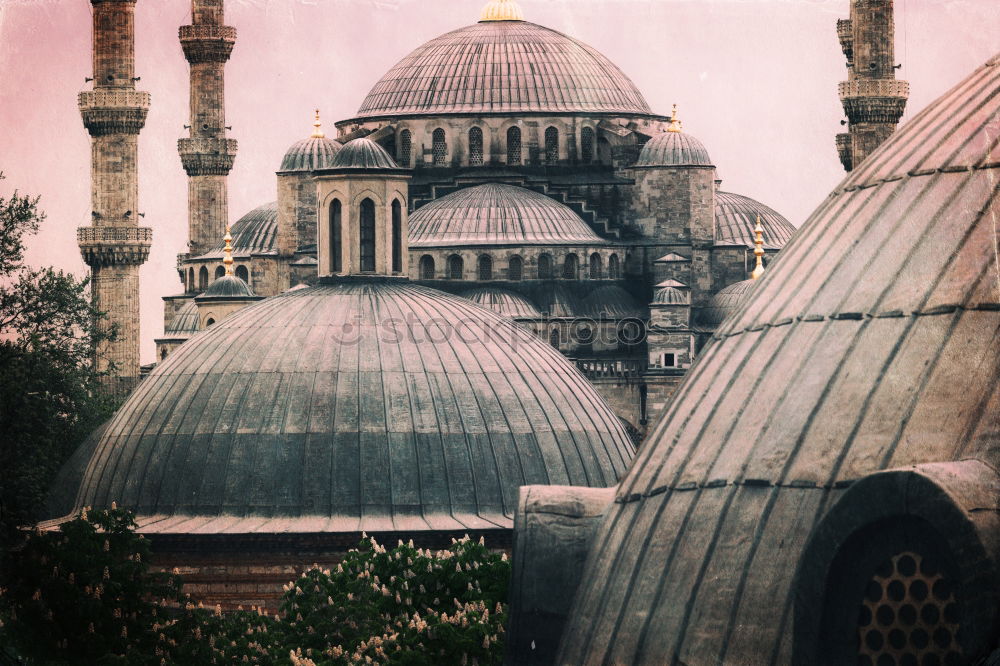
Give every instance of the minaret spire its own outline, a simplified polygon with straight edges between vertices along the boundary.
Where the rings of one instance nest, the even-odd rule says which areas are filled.
[[[190,65],[190,114],[189,137],[178,140],[178,148],[183,166],[189,178],[188,206],[189,210],[189,229],[188,252],[194,256],[208,251],[217,241],[228,221],[227,176],[233,165],[237,149],[237,141],[226,137],[224,86],[224,66],[229,58],[236,39],[236,28],[224,25],[224,0],[192,0],[192,24],[179,27],[179,35],[184,54]]]
[[[78,100],[83,122],[91,137],[91,209],[92,225],[78,228],[78,241],[84,260],[91,268],[91,290],[94,304],[108,316],[98,325],[117,329],[116,340],[102,343],[96,351],[95,366],[98,371],[110,372],[107,383],[112,392],[123,395],[133,388],[139,376],[139,266],[146,261],[151,244],[152,229],[138,226],[137,138],[144,125],[150,103],[149,93],[135,89],[134,54],[134,12],[136,0],[90,0],[93,7],[93,89],[79,93]]]
[[[839,156],[845,169],[851,171],[888,138],[895,129],[903,113],[909,92],[909,83],[895,79],[894,44],[893,0],[851,0],[850,19],[837,21],[837,31],[847,62],[848,80],[839,83],[839,93],[848,122],[848,132],[836,135]]]

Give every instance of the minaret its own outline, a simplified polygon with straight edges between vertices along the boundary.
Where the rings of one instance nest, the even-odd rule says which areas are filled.
[[[84,260],[91,268],[91,288],[94,305],[109,316],[99,326],[116,330],[116,339],[101,344],[96,351],[95,367],[100,371],[110,371],[108,385],[112,392],[123,394],[131,390],[139,378],[139,267],[148,257],[152,236],[151,228],[138,226],[137,140],[145,121],[150,103],[150,93],[135,90],[134,61],[134,9],[136,0],[91,0],[93,8],[93,89],[79,93],[78,102],[84,124],[91,137],[91,209],[92,225],[78,228],[78,241]]]
[[[847,58],[848,80],[839,84],[839,93],[849,125],[848,133],[837,134],[837,148],[842,163],[848,172],[858,165],[894,132],[903,113],[909,92],[909,82],[895,80],[893,0],[851,0],[850,19],[837,21],[837,29],[843,52]]]
[[[223,0],[192,0],[192,25],[180,26],[179,35],[184,54],[190,65],[190,114],[189,137],[178,140],[178,148],[183,166],[189,177],[188,203],[189,221],[188,253],[198,255],[210,250],[224,233],[228,221],[227,176],[233,165],[237,149],[237,141],[226,137],[224,90],[224,66],[229,58],[236,39],[236,28],[224,25]]]

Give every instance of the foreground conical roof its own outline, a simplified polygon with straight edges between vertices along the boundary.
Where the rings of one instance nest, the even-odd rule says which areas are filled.
[[[611,486],[621,477],[633,453],[632,444],[617,418],[582,375],[555,350],[509,320],[460,297],[403,282],[349,281],[291,291],[251,305],[189,339],[152,372],[73,462],[81,479],[75,507],[120,505],[137,511],[140,532],[174,534],[428,531],[510,528],[518,486],[530,483]]]
[[[813,537],[846,554],[833,565],[870,567],[873,576],[828,592],[847,600],[825,621],[850,625],[832,644],[804,637],[813,658],[796,653],[797,663],[844,662],[841,651],[853,652],[850,663],[971,663],[996,647],[997,571],[995,550],[955,549],[997,512],[996,471],[1000,465],[1000,286],[997,261],[1000,166],[1000,61],[994,59],[918,115],[854,170],[818,208],[755,287],[748,301],[721,327],[640,450],[597,534],[565,633],[558,664],[783,664],[792,662],[793,643],[812,629],[795,623],[799,612],[819,618],[822,608],[796,608],[793,580],[807,587],[826,571],[800,559],[815,526],[851,492],[855,510],[838,514],[841,526],[861,522],[859,510],[887,515],[857,542],[837,542],[833,532],[818,531]],[[900,511],[921,511],[943,531],[935,532],[925,523],[893,519],[887,508],[901,496]],[[957,488],[987,488],[980,498],[970,491],[933,494],[916,481],[932,477]],[[921,558],[887,540],[892,533],[914,550],[943,554],[934,567],[909,567]],[[911,483],[877,486],[873,473],[892,468]],[[945,618],[932,633],[905,623],[909,618]],[[994,491],[976,483],[992,474]],[[883,487],[881,494],[864,496],[864,487]],[[992,544],[1000,537],[994,518]]]

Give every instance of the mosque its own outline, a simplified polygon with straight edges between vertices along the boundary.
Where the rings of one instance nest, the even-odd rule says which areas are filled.
[[[223,20],[223,0],[192,0],[192,24],[179,30],[193,83],[190,134],[177,146],[189,178],[190,243],[177,262],[185,293],[168,298],[158,364],[61,470],[49,502],[53,517],[115,502],[136,512],[139,531],[153,541],[158,566],[179,568],[199,600],[273,608],[281,586],[306,563],[333,563],[363,532],[433,547],[466,533],[513,552],[515,569],[507,647],[508,664],[972,663],[996,650],[1000,623],[1000,393],[996,235],[1000,58],[990,61],[899,131],[884,126],[906,91],[858,76],[842,97],[855,127],[837,142],[852,171],[798,232],[764,204],[720,190],[713,161],[676,116],[655,116],[624,74],[597,52],[565,35],[527,22],[512,0],[491,0],[477,23],[427,42],[391,69],[331,139],[317,118],[313,135],[289,148],[277,173],[277,202],[259,206],[227,231],[226,178],[239,146],[226,135],[221,72],[237,35]],[[149,103],[132,78],[133,0],[94,0],[95,87],[79,100],[94,147],[94,224],[78,236],[95,272],[95,298],[123,320],[150,237],[134,218],[134,145]],[[874,26],[892,14],[892,0],[852,0],[850,65],[893,59]],[[637,452],[633,435],[674,394]],[[133,359],[127,335],[110,356]],[[676,388],[696,353],[699,363]]]

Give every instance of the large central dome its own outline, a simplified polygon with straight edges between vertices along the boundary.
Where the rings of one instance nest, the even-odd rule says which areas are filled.
[[[621,424],[591,385],[557,351],[506,319],[467,300],[425,287],[376,281],[351,281],[288,292],[251,306],[191,338],[158,367],[70,463],[82,478],[75,505],[103,507],[114,501],[137,511],[140,530],[147,533],[245,533],[253,531],[316,532],[456,530],[510,528],[519,485],[531,484],[613,485],[624,472],[634,450]]]
[[[651,114],[648,104],[629,78],[607,58],[589,46],[558,32],[529,22],[503,20],[482,22],[447,33],[420,46],[394,66],[370,91],[357,114],[358,118],[456,113],[578,112]]]

